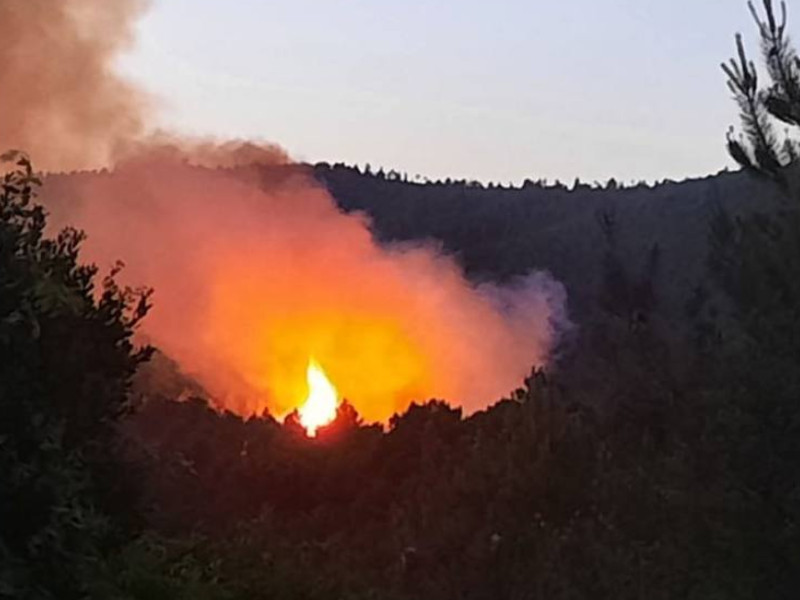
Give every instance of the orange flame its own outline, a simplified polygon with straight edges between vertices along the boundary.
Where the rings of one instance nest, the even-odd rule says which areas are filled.
[[[318,428],[332,422],[336,417],[338,405],[338,395],[337,391],[318,362],[312,358],[309,362],[306,376],[308,388],[308,395],[306,401],[299,410],[300,423],[304,426],[310,437],[315,437]]]

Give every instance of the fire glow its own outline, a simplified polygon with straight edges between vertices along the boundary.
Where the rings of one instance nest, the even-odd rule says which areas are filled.
[[[533,365],[545,363],[553,340],[553,320],[563,305],[563,288],[546,274],[533,274],[505,286],[469,283],[458,263],[428,243],[383,246],[375,241],[365,215],[343,213],[325,189],[300,168],[267,165],[251,170],[221,170],[193,167],[153,151],[106,174],[49,179],[44,191],[56,200],[48,205],[53,226],[75,225],[88,233],[82,256],[103,268],[120,258],[126,264],[123,283],[152,285],[154,307],[141,327],[144,336],[201,383],[217,406],[244,416],[256,414],[288,415],[307,401],[309,357],[318,361],[340,398],[347,398],[364,421],[387,423],[394,414],[403,413],[412,402],[441,398],[472,412],[486,407],[519,385]]]
[[[171,131],[158,136],[153,111],[158,102],[114,72],[115,61],[135,37],[135,20],[149,4],[144,0],[43,0],[35,2],[0,2],[0,31],[8,51],[0,54],[0,82],[8,92],[0,118],[0,138],[5,148],[28,150],[36,166],[53,173],[86,168],[84,173],[48,176],[43,191],[52,234],[69,225],[87,232],[80,258],[106,273],[119,259],[126,264],[120,283],[154,288],[154,307],[141,327],[141,336],[178,364],[182,372],[197,380],[217,406],[247,416],[258,414],[286,415],[302,408],[310,432],[334,415],[339,398],[346,398],[366,422],[387,422],[415,401],[442,398],[470,412],[484,408],[518,386],[533,366],[545,363],[555,340],[554,323],[564,321],[565,289],[546,274],[535,273],[503,286],[470,282],[456,260],[442,253],[438,243],[378,244],[368,217],[359,212],[344,213],[310,167],[293,164],[275,145],[232,141],[187,140]],[[422,218],[420,231],[425,231],[428,215],[414,211],[404,218]],[[309,372],[309,356],[325,367]],[[47,23],[47,35],[29,23]],[[461,224],[481,230],[482,223]]]
[[[306,401],[298,410],[300,422],[306,430],[310,437],[315,437],[317,429],[332,422],[336,417],[339,401],[337,391],[328,378],[321,366],[312,358],[309,362],[306,376],[308,388],[308,395]]]

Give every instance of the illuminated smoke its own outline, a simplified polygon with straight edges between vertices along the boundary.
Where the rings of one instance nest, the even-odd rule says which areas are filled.
[[[46,170],[66,170],[109,164],[115,152],[144,131],[149,102],[147,95],[126,83],[113,72],[113,60],[132,43],[133,24],[148,4],[141,0],[0,0],[0,88],[2,92],[2,108],[0,112],[0,143],[6,148],[23,149],[35,159],[38,168]]]
[[[280,416],[299,406],[307,395],[306,370],[311,357],[319,362],[339,392],[368,420],[385,420],[414,400],[443,398],[472,410],[482,408],[518,386],[533,365],[545,363],[553,343],[552,319],[563,315],[564,289],[544,275],[534,275],[508,288],[470,285],[455,261],[426,244],[383,247],[373,241],[366,216],[342,214],[329,194],[276,146],[243,142],[199,142],[147,131],[147,98],[114,75],[113,59],[130,42],[131,22],[143,9],[143,3],[100,0],[0,0],[0,44],[0,81],[11,94],[0,117],[0,134],[5,144],[29,151],[37,165],[53,170],[114,164],[112,172],[48,177],[45,192],[53,228],[72,224],[88,232],[84,256],[106,270],[119,258],[126,262],[125,281],[155,287],[155,306],[142,333],[202,383],[219,404],[244,415],[267,409]]]
[[[165,160],[144,158],[119,166],[113,174],[72,176],[50,182],[51,210],[57,223],[79,225],[91,234],[85,246],[86,256],[107,268],[119,256],[128,264],[126,279],[156,287],[155,307],[146,324],[146,332],[158,346],[199,379],[224,406],[246,414],[268,408],[279,416],[299,405],[306,395],[305,378],[309,357],[318,359],[340,392],[368,419],[384,420],[413,401],[439,396],[476,410],[518,386],[533,364],[545,362],[552,342],[551,318],[563,302],[563,289],[544,275],[534,276],[509,289],[486,286],[476,289],[465,279],[458,265],[429,246],[380,247],[372,238],[365,216],[343,214],[327,193],[299,167],[266,168],[271,177],[258,176],[256,172],[212,170]]]

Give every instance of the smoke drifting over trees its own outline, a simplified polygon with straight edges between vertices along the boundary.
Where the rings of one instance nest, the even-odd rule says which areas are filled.
[[[444,397],[475,411],[519,385],[534,364],[545,363],[554,338],[554,318],[563,321],[564,289],[544,274],[520,279],[510,288],[470,285],[453,259],[440,255],[433,245],[378,246],[373,240],[365,216],[341,213],[325,190],[314,184],[304,170],[255,170],[229,172],[192,167],[161,158],[144,158],[119,166],[113,174],[58,177],[47,182],[54,225],[76,225],[89,232],[84,255],[104,267],[116,256],[126,261],[125,280],[154,286],[154,307],[143,329],[151,341],[196,376],[222,405],[245,415],[267,409],[280,416],[297,407],[305,397],[305,370],[310,356],[319,361],[340,390],[366,419],[384,421],[414,400]]]
[[[155,101],[114,74],[113,61],[131,42],[132,25],[147,3],[92,0],[42,1],[0,4],[0,85],[11,92],[0,118],[0,140],[30,153],[48,171],[111,167],[106,173],[50,178],[44,196],[54,230],[70,225],[86,231],[85,256],[107,271],[118,259],[126,263],[125,282],[155,287],[154,309],[141,332],[202,383],[222,406],[247,415],[268,409],[280,416],[299,406],[305,394],[304,371],[311,357],[322,363],[343,395],[368,419],[384,421],[416,400],[442,396],[471,410],[482,408],[517,386],[535,364],[545,364],[554,339],[554,319],[564,322],[564,288],[543,274],[519,279],[511,288],[475,287],[466,280],[457,264],[430,245],[382,247],[373,241],[366,217],[341,213],[330,196],[304,168],[293,167],[283,150],[271,144],[185,140],[176,134],[152,132],[147,125]]]

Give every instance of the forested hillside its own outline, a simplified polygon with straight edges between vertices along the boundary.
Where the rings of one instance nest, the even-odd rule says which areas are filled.
[[[318,178],[324,183],[344,210],[365,212],[372,220],[375,233],[383,241],[434,240],[456,255],[474,279],[506,279],[535,270],[548,270],[568,287],[570,307],[577,316],[593,307],[602,277],[603,254],[607,244],[605,221],[611,219],[620,256],[625,266],[636,272],[646,268],[648,253],[657,246],[660,253],[659,279],[669,284],[661,286],[661,298],[670,314],[678,320],[694,287],[702,283],[707,265],[709,224],[720,209],[734,215],[774,208],[781,203],[779,189],[769,181],[745,172],[722,173],[704,179],[624,187],[614,183],[593,188],[581,183],[568,188],[560,184],[531,183],[515,188],[467,182],[409,182],[399,175],[364,173],[357,168],[319,164],[314,169]]]
[[[611,188],[580,185],[571,189],[558,185],[531,184],[517,189],[462,182],[438,182],[416,183],[360,171],[357,167],[321,165],[311,166],[266,166],[257,168],[267,190],[280,181],[309,169],[345,212],[363,212],[370,220],[374,236],[383,243],[432,243],[455,257],[473,281],[506,281],[533,271],[547,271],[567,286],[570,313],[579,320],[596,305],[610,233],[622,264],[634,274],[643,275],[651,252],[656,248],[660,259],[654,275],[663,309],[675,320],[682,321],[686,302],[706,276],[709,246],[707,233],[714,217],[722,211],[734,216],[749,214],[753,209],[771,211],[782,205],[781,191],[774,183],[747,172],[728,172],[698,180]],[[81,199],[75,196],[74,179],[90,180],[104,176],[93,172],[49,176],[44,194],[57,222],[69,221],[67,215]],[[253,167],[240,169],[243,178],[253,177]]]

